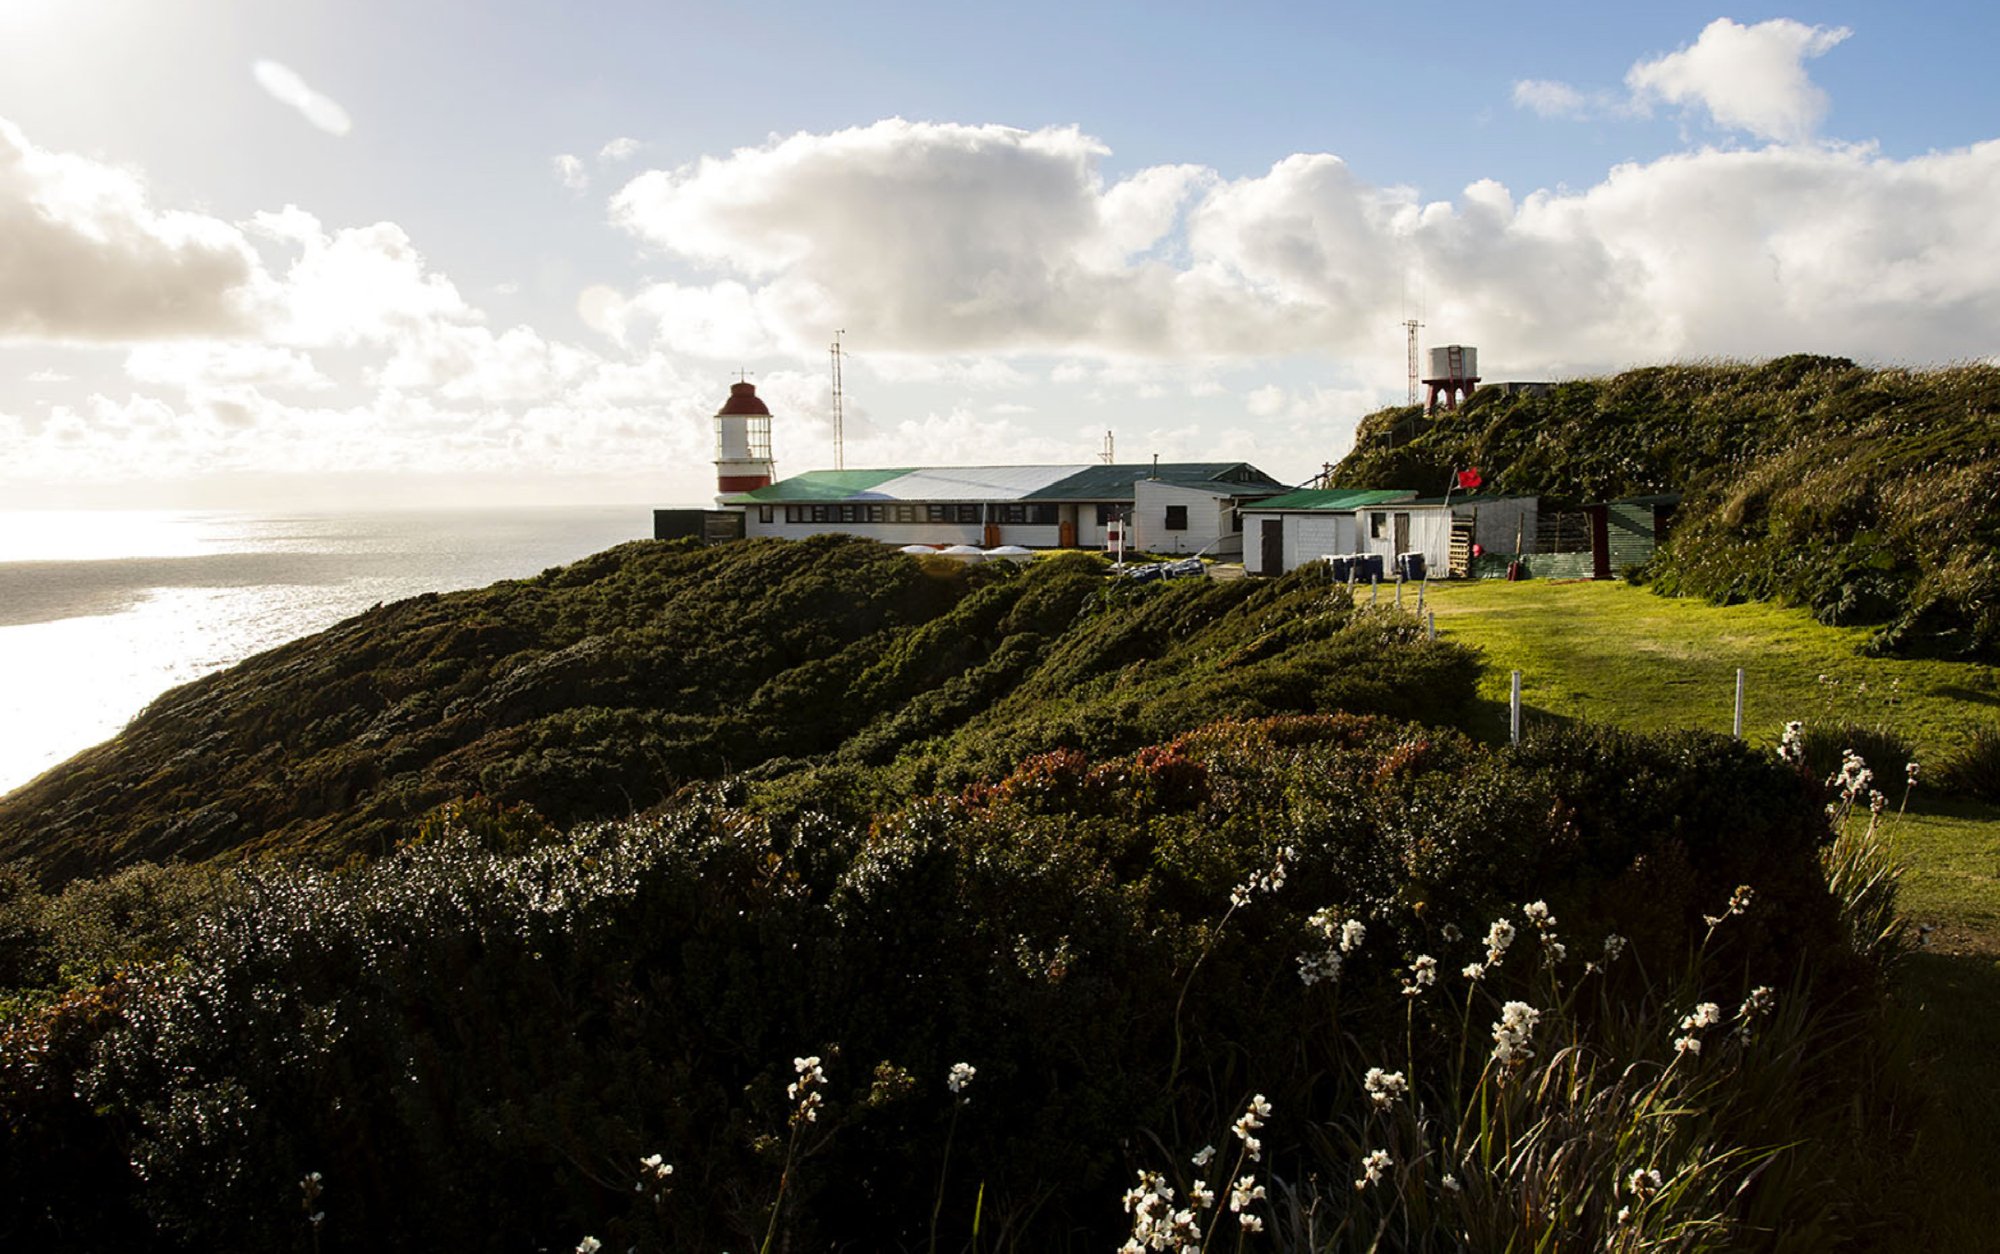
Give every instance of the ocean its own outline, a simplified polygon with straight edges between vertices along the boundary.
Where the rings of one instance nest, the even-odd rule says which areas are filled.
[[[226,512],[0,511],[0,795],[115,733],[159,693],[385,602],[428,592],[462,589],[531,575],[652,532],[650,511],[642,506],[339,514]]]

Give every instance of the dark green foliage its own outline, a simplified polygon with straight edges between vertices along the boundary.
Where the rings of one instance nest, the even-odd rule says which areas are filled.
[[[1647,566],[1647,579],[1659,592],[1718,600],[1773,599],[1808,607],[1824,623],[1878,625],[1872,648],[1888,654],[2000,659],[2000,370],[1983,366],[1931,371],[1869,370],[1843,359],[1801,355],[1754,365],[1666,366],[1562,384],[1543,397],[1482,391],[1462,410],[1421,417],[1406,409],[1386,410],[1363,421],[1355,451],[1334,473],[1339,486],[1442,489],[1452,468],[1478,464],[1493,487],[1574,503],[1666,492],[1685,493],[1669,542]]]
[[[1416,643],[1408,619],[1356,615],[1344,594],[1308,580],[1110,584],[1097,558],[1069,554],[1022,567],[914,560],[870,541],[828,536],[802,542],[758,541],[706,549],[678,543],[631,543],[532,580],[393,604],[164,695],[117,738],[0,800],[0,855],[27,859],[45,883],[145,860],[304,852],[325,863],[386,853],[437,806],[477,795],[503,807],[527,804],[554,826],[641,812],[691,785],[746,772],[765,782],[827,763],[895,768],[904,782],[930,771],[957,782],[1011,766],[1022,754],[1064,744],[1105,752],[1145,744],[1218,717],[1344,709],[1445,720],[1470,700],[1475,663],[1457,646]]]
[[[1884,793],[1892,805],[1902,801],[1908,767],[1916,752],[1906,738],[1888,724],[1812,719],[1804,721],[1801,739],[1803,771],[1808,779],[1824,780],[1840,772],[1847,752],[1858,754],[1873,773],[1873,788]]]
[[[2000,725],[1988,722],[1978,726],[1968,741],[1940,764],[1938,775],[1943,786],[1950,790],[1989,801],[2000,802]]]
[[[589,1232],[611,1249],[754,1249],[778,1192],[795,1055],[821,1055],[828,1077],[825,1111],[803,1136],[778,1226],[786,1249],[921,1249],[953,1109],[942,1079],[956,1060],[979,1068],[953,1132],[946,1243],[964,1245],[977,1191],[994,1245],[1039,1250],[1113,1248],[1126,1221],[1116,1199],[1155,1143],[1226,1127],[1247,1091],[1266,1092],[1279,1110],[1265,1136],[1273,1178],[1303,1181],[1319,1112],[1352,1108],[1360,1093],[1326,1091],[1324,1078],[1457,1038],[1455,1002],[1403,998],[1399,982],[1414,953],[1433,953],[1447,973],[1478,956],[1484,922],[1547,897],[1574,943],[1593,944],[1641,902],[1652,961],[1673,965],[1740,880],[1770,899],[1700,995],[1734,1005],[1751,983],[1780,982],[1837,945],[1832,900],[1815,887],[1818,795],[1768,757],[1717,737],[1636,738],[1582,730],[1492,752],[1455,733],[1377,718],[1310,716],[1218,724],[1123,757],[1055,751],[953,797],[918,798],[856,823],[786,806],[781,820],[742,812],[713,790],[661,813],[544,840],[476,807],[477,836],[444,832],[342,873],[272,868],[234,873],[235,895],[175,967],[144,970],[16,1022],[0,1039],[0,1245],[65,1242],[72,1248],[309,1249],[298,1181],[323,1173],[321,1250],[568,1249]],[[1295,978],[1310,913],[1325,905],[1368,924],[1337,991]],[[1229,915],[1230,892],[1293,848],[1288,882]],[[647,1153],[676,1164],[672,1190],[657,1205],[634,1185]],[[1493,996],[1532,995],[1534,955],[1491,977]],[[819,767],[858,806],[869,775]],[[1830,1200],[1801,1187],[1798,1216]]]

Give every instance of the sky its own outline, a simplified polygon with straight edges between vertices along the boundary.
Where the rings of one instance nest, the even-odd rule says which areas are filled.
[[[1094,461],[1112,436],[1118,460],[1249,461],[1293,483],[1348,452],[1359,417],[1406,395],[1405,319],[1421,319],[1423,345],[1474,344],[1485,379],[1562,379],[1669,361],[1820,352],[1909,367],[1994,359],[2000,316],[2000,89],[1986,52],[2000,37],[2000,7],[1942,2],[1720,10],[1711,5],[1238,3],[758,4],[153,0],[0,0],[0,508],[318,508],[703,502],[714,493],[714,413],[741,370],[771,404],[780,475],[834,464],[829,344],[843,342],[847,467]]]

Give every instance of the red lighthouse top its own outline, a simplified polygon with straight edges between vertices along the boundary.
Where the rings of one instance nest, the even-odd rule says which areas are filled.
[[[738,382],[731,385],[729,397],[718,412],[718,416],[731,415],[751,415],[769,417],[771,413],[764,402],[755,395],[755,386],[745,382]]]

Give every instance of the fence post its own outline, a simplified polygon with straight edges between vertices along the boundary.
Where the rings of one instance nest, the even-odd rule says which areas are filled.
[[[1427,638],[1434,642],[1436,638],[1435,617],[1434,611],[1426,611],[1427,625]]]
[[[1404,580],[1400,576],[1396,582],[1396,605],[1399,610],[1403,607]]]
[[[1521,736],[1521,691],[1522,673],[1519,669],[1512,671],[1510,701],[1510,743],[1518,744]]]
[[[1734,739],[1741,740],[1743,736],[1743,726],[1745,691],[1745,670],[1739,666],[1736,671],[1733,729]]]

